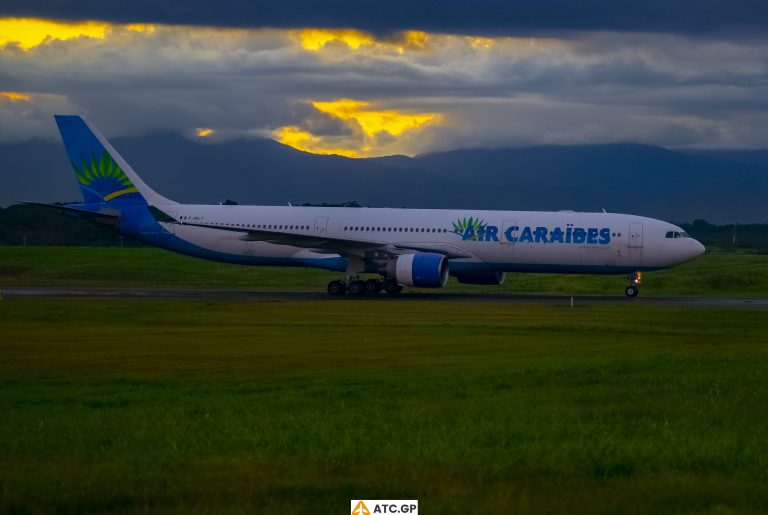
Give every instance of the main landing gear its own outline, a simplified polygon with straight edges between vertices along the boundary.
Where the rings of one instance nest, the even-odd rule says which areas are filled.
[[[327,287],[327,290],[330,295],[339,296],[347,294],[351,295],[360,296],[367,295],[372,296],[377,295],[383,290],[388,294],[397,294],[402,291],[403,286],[398,284],[395,280],[389,279],[375,279],[361,280],[358,277],[350,278],[346,281],[336,280],[330,282]]]
[[[639,293],[639,286],[642,281],[642,272],[635,272],[628,275],[629,283],[625,289],[625,293],[627,297],[632,298],[636,297]]]

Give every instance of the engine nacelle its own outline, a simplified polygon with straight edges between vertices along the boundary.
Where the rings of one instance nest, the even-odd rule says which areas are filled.
[[[448,277],[448,261],[444,255],[436,253],[415,253],[400,255],[388,262],[387,271],[389,276],[396,279],[398,284],[428,288],[438,288],[446,285]]]
[[[505,272],[489,271],[480,271],[478,272],[465,272],[453,274],[459,282],[465,284],[488,285],[500,285],[504,282],[505,276]]]

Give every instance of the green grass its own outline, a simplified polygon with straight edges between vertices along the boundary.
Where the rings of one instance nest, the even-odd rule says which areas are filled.
[[[0,247],[0,288],[19,286],[62,287],[214,288],[223,289],[323,290],[330,279],[337,278],[342,274],[313,269],[293,268],[249,267],[223,264],[182,256],[154,248]],[[667,270],[645,274],[641,295],[725,295],[768,296],[768,256],[748,253],[710,252],[689,263]],[[507,274],[507,280],[501,287],[460,285],[452,278],[446,292],[544,292],[568,294],[609,294],[622,295],[626,280],[621,276],[588,276],[549,274]]]
[[[314,301],[83,299],[7,299],[0,304],[0,512],[345,513],[351,498],[419,498],[421,513],[765,513],[768,505],[768,315],[765,310],[592,304],[564,305],[488,302],[405,301],[380,303],[351,300]]]

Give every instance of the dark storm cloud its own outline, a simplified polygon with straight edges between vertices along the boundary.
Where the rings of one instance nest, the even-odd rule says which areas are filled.
[[[0,4],[0,16],[29,16],[71,20],[94,19],[117,22],[146,22],[231,27],[352,27],[380,34],[408,29],[418,29],[427,31],[494,35],[556,32],[611,31],[662,32],[692,35],[740,37],[763,34],[768,28],[768,2],[761,0],[703,0],[688,2],[664,0],[628,1],[606,0],[533,0],[501,1],[429,0],[425,1],[395,0],[386,2],[326,0],[290,0],[275,2],[240,0],[136,0],[129,2],[106,2],[99,0],[3,0]]]
[[[479,37],[440,33],[425,33],[420,45],[408,46],[407,35],[384,39],[353,33],[366,42],[357,46],[336,39],[310,50],[303,41],[305,33],[329,31],[235,30],[158,24],[146,30],[110,25],[103,38],[53,39],[24,51],[11,44],[0,48],[0,141],[25,141],[32,138],[56,139],[53,112],[85,113],[110,136],[140,134],[159,129],[195,134],[195,128],[211,128],[219,138],[273,136],[286,126],[327,140],[338,149],[339,142],[364,141],[378,153],[416,153],[457,147],[631,141],[672,146],[764,148],[768,132],[768,31],[760,37],[722,38],[663,33],[602,31],[573,33],[560,37]],[[395,138],[376,132],[366,137],[358,121],[322,112],[312,104],[343,99],[362,101],[373,111],[436,115],[434,121]],[[2,91],[27,93],[30,101],[14,101],[1,95]]]

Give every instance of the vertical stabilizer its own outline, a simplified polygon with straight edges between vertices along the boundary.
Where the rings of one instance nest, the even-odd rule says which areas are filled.
[[[101,203],[105,202],[126,203],[136,203],[153,205],[162,204],[174,204],[176,203],[158,194],[148,186],[143,181],[100,133],[83,117],[77,115],[54,115],[69,158],[86,203]]]

